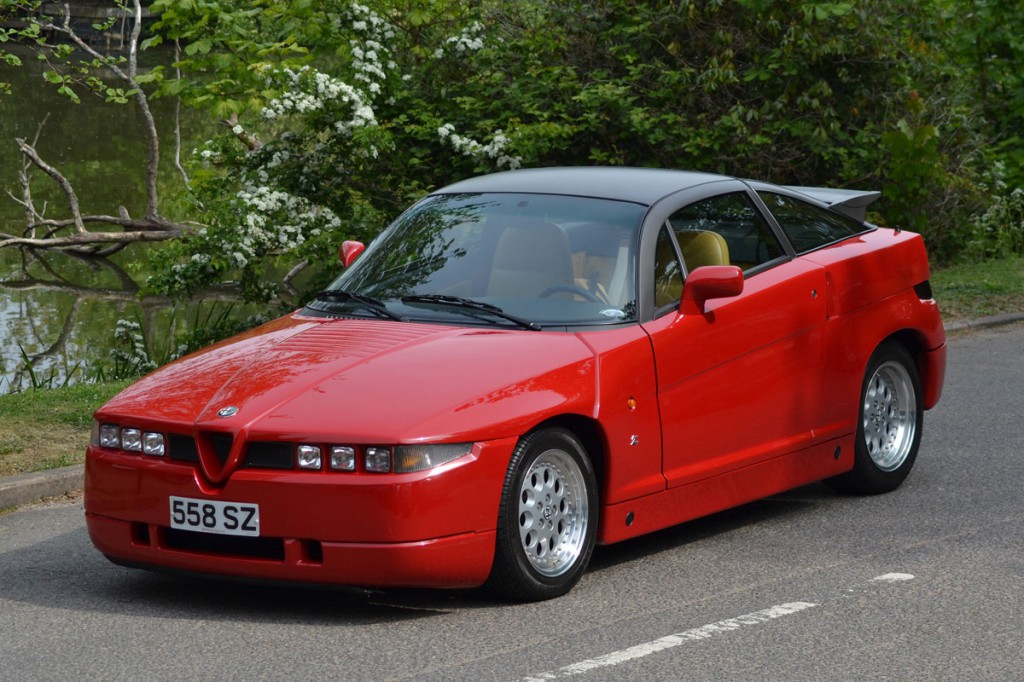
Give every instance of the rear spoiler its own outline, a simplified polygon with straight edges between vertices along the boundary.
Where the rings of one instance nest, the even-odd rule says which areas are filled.
[[[866,220],[866,207],[881,197],[882,193],[877,191],[867,191],[793,186],[786,186],[786,188],[825,203],[829,205],[832,209],[851,217],[861,222]]]

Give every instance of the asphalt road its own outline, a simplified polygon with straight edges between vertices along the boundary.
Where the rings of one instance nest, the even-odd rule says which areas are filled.
[[[1024,680],[1024,432],[1019,425],[1024,411],[1024,325],[951,338],[947,390],[940,406],[926,415],[925,437],[915,470],[901,490],[872,498],[843,497],[818,484],[624,544],[599,549],[589,573],[569,596],[544,604],[500,605],[475,592],[394,592],[375,594],[292,590],[182,579],[121,568],[106,562],[88,543],[79,503],[30,508],[0,517],[0,680],[381,679],[452,680],[580,679],[585,680]]]

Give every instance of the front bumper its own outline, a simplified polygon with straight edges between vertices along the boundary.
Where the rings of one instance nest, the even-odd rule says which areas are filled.
[[[372,587],[472,587],[482,584],[489,576],[495,547],[495,529],[502,486],[515,438],[477,443],[470,455],[437,468],[413,474],[353,474],[243,469],[236,471],[221,488],[210,485],[195,466],[90,446],[87,452],[85,479],[85,508],[88,531],[95,546],[112,560],[127,564],[247,578]],[[260,509],[260,537],[246,538],[171,529],[168,499],[172,496],[258,504]]]

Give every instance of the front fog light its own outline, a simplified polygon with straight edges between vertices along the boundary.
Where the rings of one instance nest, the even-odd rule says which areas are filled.
[[[140,452],[142,451],[142,433],[139,429],[127,428],[121,432],[121,446],[124,450]]]
[[[347,446],[332,446],[331,451],[330,469],[334,470],[345,471],[354,471],[356,459],[355,454],[355,449]]]
[[[472,443],[458,443],[456,444],[431,444],[399,446],[395,448],[395,459],[394,468],[397,473],[408,473],[420,471],[438,466],[468,454],[472,448]]]
[[[151,432],[144,432],[142,439],[142,450],[144,454],[152,456],[163,456],[165,453],[165,443],[163,434]]]
[[[317,446],[303,445],[299,445],[297,451],[297,460],[299,468],[306,469],[314,469],[319,470],[321,467],[321,449]]]
[[[365,465],[366,471],[370,472],[383,473],[390,471],[390,449],[381,447],[366,447]]]
[[[101,424],[99,431],[99,445],[108,448],[118,448],[120,445],[120,430],[118,426],[111,424]]]

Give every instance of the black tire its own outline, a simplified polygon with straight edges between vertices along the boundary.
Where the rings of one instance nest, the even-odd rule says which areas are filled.
[[[516,601],[539,601],[564,595],[579,581],[589,562],[594,548],[598,521],[598,493],[594,469],[583,446],[571,432],[560,428],[549,428],[530,433],[521,439],[513,452],[503,488],[498,517],[494,563],[487,585],[490,592],[499,598]]]
[[[854,494],[877,494],[891,491],[900,486],[909,473],[916,459],[921,438],[923,422],[922,394],[919,374],[916,363],[905,347],[893,340],[880,345],[869,361],[862,385],[853,470],[828,480],[827,484],[839,491]]]

